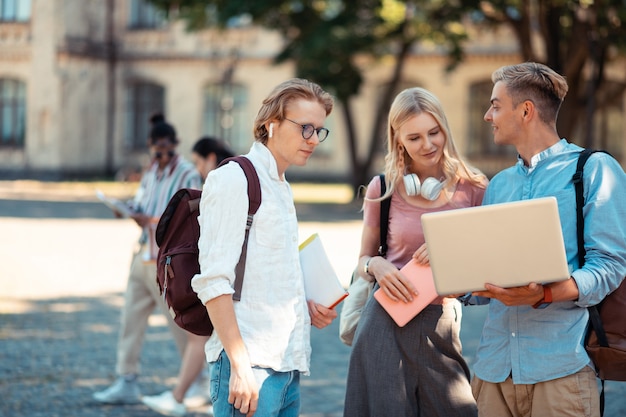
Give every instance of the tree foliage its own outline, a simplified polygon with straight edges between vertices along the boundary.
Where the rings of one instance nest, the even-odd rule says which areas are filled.
[[[275,62],[280,63],[288,60],[294,62],[297,76],[315,81],[333,93],[338,100],[346,128],[345,134],[351,165],[351,183],[355,190],[368,179],[376,151],[380,149],[384,139],[380,135],[386,120],[387,111],[399,85],[404,64],[416,42],[427,41],[442,45],[449,55],[451,69],[462,59],[462,43],[467,37],[461,22],[463,10],[457,2],[433,1],[363,0],[304,0],[298,1],[282,0],[149,0],[164,10],[177,10],[178,17],[184,19],[192,30],[214,25],[225,27],[235,18],[247,14],[255,24],[280,31],[285,40],[284,48],[275,56]],[[355,60],[364,56],[374,60],[390,56],[394,58],[394,70],[379,99],[376,113],[372,119],[365,158],[360,158],[354,123],[354,112],[350,100],[359,94],[363,81],[363,70]]]
[[[293,61],[297,76],[313,80],[332,92],[340,102],[352,171],[351,180],[354,191],[370,177],[375,155],[384,140],[381,136],[390,104],[398,89],[406,60],[418,42],[428,42],[437,45],[449,58],[448,70],[452,70],[464,59],[464,43],[468,38],[466,28],[468,23],[486,29],[504,26],[510,27],[517,39],[522,60],[543,62],[567,77],[570,89],[559,118],[559,131],[563,137],[571,137],[577,129],[585,132],[585,145],[592,146],[594,112],[621,97],[626,83],[623,79],[609,87],[605,82],[606,63],[618,56],[626,48],[626,10],[622,0],[502,0],[496,1],[474,0],[239,0],[149,0],[165,10],[177,9],[178,17],[184,19],[192,30],[214,25],[225,27],[237,17],[249,16],[254,24],[280,31],[286,43],[275,58],[275,62]],[[393,57],[394,67],[376,106],[376,113],[372,119],[365,158],[361,158],[356,137],[351,99],[358,95],[363,82],[363,65],[357,62],[357,57],[366,57],[373,61],[386,57]],[[582,120],[584,127],[577,125]]]
[[[626,78],[607,84],[606,71],[607,63],[623,54],[626,49],[626,8],[623,0],[581,0],[577,1],[563,0],[474,1],[468,0],[465,7],[476,9],[477,24],[488,26],[506,25],[512,29],[517,39],[521,56],[524,61],[542,62],[566,76],[570,88],[560,114],[558,130],[563,137],[575,138],[575,131],[583,132],[576,139],[583,145],[590,147],[603,145],[594,140],[594,115],[597,109],[602,109],[622,98],[626,84]]]

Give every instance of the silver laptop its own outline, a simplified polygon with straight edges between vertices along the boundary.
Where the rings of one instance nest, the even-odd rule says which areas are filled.
[[[484,284],[489,283],[504,287],[512,287],[526,285],[531,282],[547,283],[566,279],[570,277],[560,223],[556,197],[542,198],[423,214],[421,219],[437,292],[441,295],[455,294],[484,289]]]

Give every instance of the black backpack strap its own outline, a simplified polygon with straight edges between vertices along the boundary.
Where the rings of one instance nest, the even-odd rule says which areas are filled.
[[[584,202],[583,175],[584,165],[591,155],[596,152],[604,152],[609,153],[605,151],[588,149],[584,149],[579,155],[577,163],[576,171],[572,178],[574,184],[576,196],[577,239],[579,267],[580,268],[584,265],[586,251],[584,247],[584,221],[583,210]],[[608,347],[608,340],[604,330],[597,306],[588,307],[589,317],[589,325],[586,338],[587,341],[592,330],[595,331],[599,344],[604,347]],[[600,410],[600,415],[603,415],[605,403],[604,386],[604,379],[601,379]]]
[[[576,171],[572,178],[574,184],[576,196],[577,229],[578,257],[579,263],[579,267],[583,266],[585,262],[585,257],[586,251],[584,247],[584,224],[583,209],[584,203],[583,180],[583,172],[586,162],[593,153],[601,152],[612,155],[606,151],[602,150],[585,149],[580,152],[577,163]]]
[[[572,178],[574,184],[576,196],[577,230],[578,254],[579,268],[584,265],[586,252],[584,246],[584,225],[583,208],[584,204],[583,181],[583,171],[585,163],[588,159],[595,151],[591,149],[585,149],[580,152],[577,163],[576,171]]]
[[[583,209],[584,203],[583,176],[584,166],[589,157],[596,152],[607,152],[598,150],[585,149],[579,153],[577,164],[576,171],[572,178],[574,184],[576,196],[577,239],[578,251],[579,268],[583,266],[585,262],[585,257],[586,251],[584,247],[584,224]],[[608,347],[608,340],[604,331],[597,306],[588,307],[590,324],[589,331],[594,330],[601,346]]]
[[[247,255],[247,249],[250,229],[252,225],[253,218],[261,204],[261,188],[257,172],[250,160],[244,156],[235,156],[222,161],[219,166],[224,165],[231,161],[238,163],[246,176],[248,187],[248,193],[249,205],[245,231],[244,242],[243,241],[240,257],[235,269],[235,277],[233,300],[240,301],[244,276],[245,272],[245,267]]]
[[[379,255],[385,257],[388,249],[387,242],[388,226],[389,214],[391,202],[391,196],[381,201],[380,214],[380,245],[378,251]],[[381,186],[381,197],[385,194],[386,190],[385,174],[381,174],[379,175]]]

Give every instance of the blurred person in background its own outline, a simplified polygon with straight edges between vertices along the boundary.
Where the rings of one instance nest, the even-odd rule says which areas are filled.
[[[94,400],[107,404],[133,404],[141,402],[141,394],[138,383],[138,378],[140,371],[140,354],[148,324],[149,317],[157,307],[161,310],[173,335],[180,354],[184,354],[189,334],[175,324],[160,294],[156,279],[156,243],[154,239],[154,231],[161,215],[174,193],[182,188],[191,188],[200,189],[202,185],[201,177],[193,164],[177,154],[176,149],[179,142],[175,128],[160,113],[152,116],[150,120],[152,126],[148,141],[151,158],[151,164],[142,176],[139,188],[134,198],[129,204],[134,213],[131,217],[143,231],[132,259],[121,317],[116,360],[116,373],[118,377],[110,387],[93,394]]]
[[[176,386],[172,389],[155,396],[143,396],[142,402],[156,412],[172,416],[184,416],[186,412],[186,407],[200,407],[209,401],[209,377],[202,372],[205,367],[206,360],[204,350],[205,344],[209,337],[197,335],[187,331],[187,344],[183,355]],[[192,159],[204,182],[210,171],[216,168],[224,159],[234,156],[233,152],[221,141],[212,137],[201,137],[194,145],[192,149]],[[194,380],[199,383],[193,384]]]

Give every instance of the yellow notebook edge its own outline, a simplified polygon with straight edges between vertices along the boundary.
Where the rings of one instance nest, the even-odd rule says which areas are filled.
[[[318,233],[313,233],[312,235],[299,245],[299,249],[300,251],[302,250],[314,240],[318,235]]]

